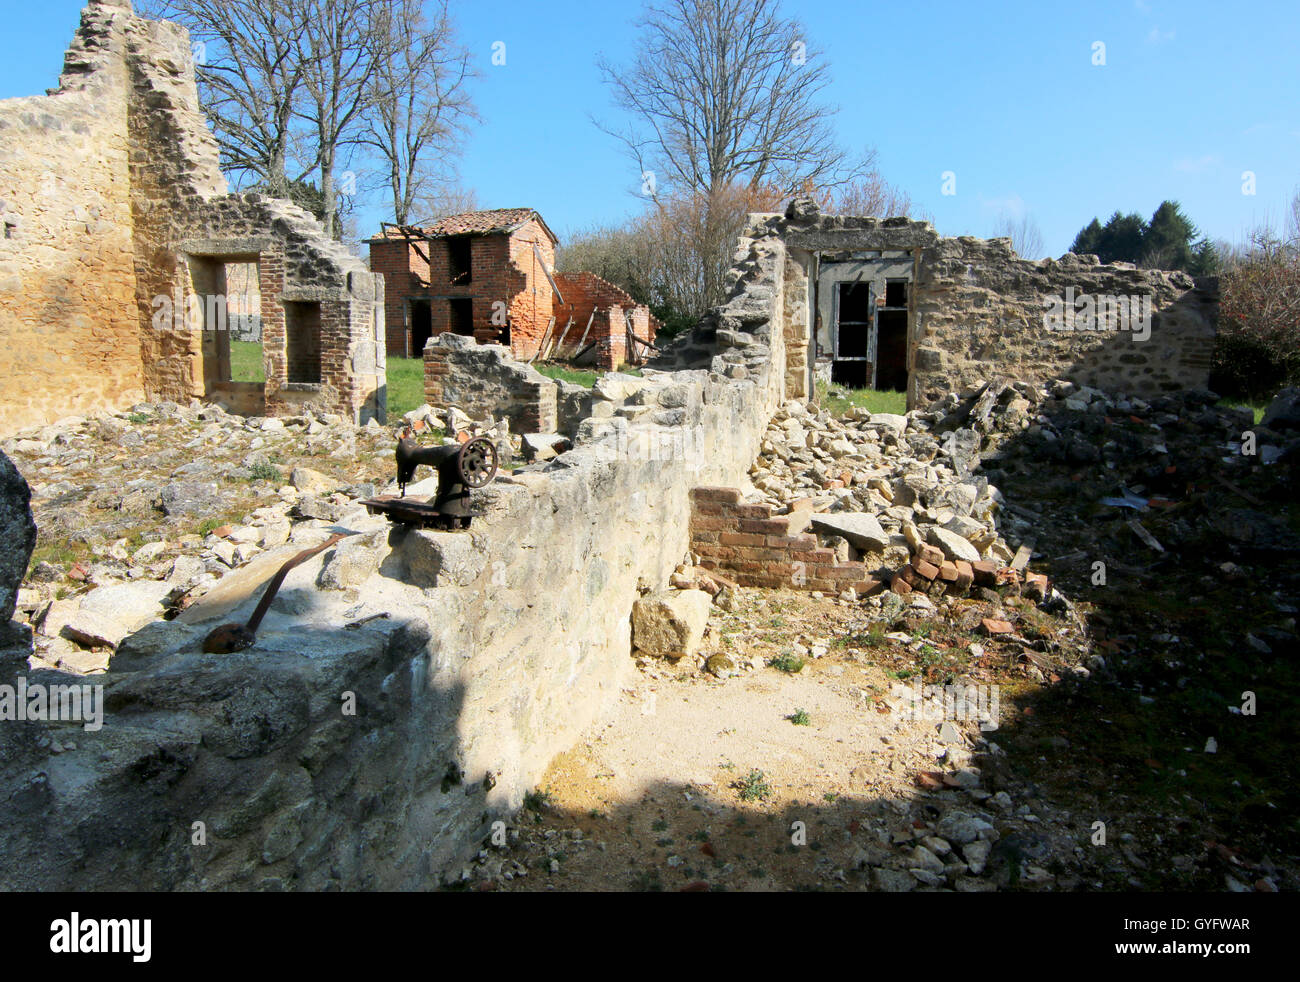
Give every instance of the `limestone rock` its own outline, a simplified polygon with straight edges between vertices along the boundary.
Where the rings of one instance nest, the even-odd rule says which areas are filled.
[[[160,504],[163,511],[167,516],[184,515],[207,515],[219,510],[220,502],[218,487],[216,483],[190,482],[179,481],[169,484],[162,489],[160,496]]]
[[[978,550],[966,539],[954,532],[936,526],[931,528],[928,533],[928,538],[931,543],[943,550],[946,557],[953,560],[964,560],[970,562],[978,562],[981,558]]]
[[[700,590],[673,590],[649,594],[639,599],[633,606],[633,642],[638,649],[647,654],[675,658],[692,655],[698,650],[707,621],[712,599],[707,592]]]
[[[85,595],[79,602],[76,610],[67,620],[60,632],[63,636],[84,644],[114,647],[126,636],[163,615],[162,602],[172,590],[172,583],[137,579],[132,582],[98,588]]]
[[[290,483],[293,487],[307,494],[328,494],[336,489],[337,482],[316,470],[304,467],[296,467],[291,471]]]
[[[841,536],[857,549],[868,552],[881,551],[889,545],[890,537],[874,516],[863,513],[834,513],[814,515],[811,520],[814,527],[820,531],[830,534]]]

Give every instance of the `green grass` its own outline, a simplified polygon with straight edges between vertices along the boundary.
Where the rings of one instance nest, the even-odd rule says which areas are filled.
[[[1222,408],[1242,408],[1251,410],[1254,415],[1254,423],[1259,425],[1271,400],[1266,398],[1257,401],[1238,399],[1223,399],[1217,405]]]
[[[261,383],[265,381],[262,344],[255,342],[232,341],[230,342],[231,380],[237,382],[248,382]]]
[[[851,408],[865,408],[874,413],[906,414],[906,394],[902,392],[871,390],[873,389],[849,389],[836,385],[829,385],[819,380],[816,385],[816,400],[819,405],[838,417]]]
[[[802,670],[805,665],[804,659],[791,653],[783,653],[769,660],[768,665],[778,670],[791,674],[795,674]]]
[[[390,419],[396,419],[425,404],[423,360],[419,358],[403,358],[387,356],[387,411]]]
[[[591,388],[599,376],[598,372],[576,369],[553,363],[540,363],[533,366],[543,375],[554,380],[561,380]]]

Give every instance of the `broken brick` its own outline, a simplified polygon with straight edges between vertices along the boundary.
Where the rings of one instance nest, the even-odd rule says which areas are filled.
[[[940,567],[923,559],[915,558],[911,566],[915,573],[927,581],[932,581],[940,574]]]
[[[1003,635],[1013,633],[1014,628],[1010,622],[1003,620],[991,618],[985,618],[981,620],[980,627],[983,633],[989,636]]]
[[[982,586],[991,587],[997,585],[997,564],[989,559],[970,563],[975,584]]]
[[[945,559],[943,551],[937,547],[927,544],[921,544],[917,549],[916,555],[920,559],[937,566],[941,565]]]

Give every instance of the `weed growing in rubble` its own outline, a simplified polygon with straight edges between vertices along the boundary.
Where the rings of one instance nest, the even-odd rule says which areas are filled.
[[[879,622],[871,625],[865,633],[855,633],[833,637],[830,645],[835,648],[873,648],[886,646],[888,643],[885,637],[886,629],[884,624]]]
[[[281,477],[280,471],[271,464],[263,462],[258,462],[251,467],[249,481],[263,480],[268,481],[279,481]]]
[[[765,779],[765,775],[762,771],[754,769],[733,786],[738,787],[740,800],[747,802],[765,800],[772,794],[772,789]]]
[[[134,424],[145,424],[151,422],[152,418],[149,414],[143,413],[132,413],[127,416],[127,420]]]
[[[802,708],[797,708],[795,712],[785,717],[788,720],[794,725],[799,726],[809,726],[811,723],[810,717],[806,710]]]
[[[806,664],[803,658],[788,652],[785,652],[769,660],[768,665],[789,674],[795,674],[801,671]]]
[[[526,793],[524,799],[524,805],[525,809],[537,813],[550,806],[552,797],[549,791],[538,789]]]

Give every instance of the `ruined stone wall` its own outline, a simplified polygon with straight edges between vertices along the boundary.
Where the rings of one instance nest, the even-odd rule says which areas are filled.
[[[467,532],[402,531],[354,506],[338,522],[358,534],[290,572],[251,650],[233,655],[202,655],[201,640],[216,624],[245,620],[270,575],[300,544],[260,556],[171,622],[156,622],[122,643],[105,677],[107,714],[101,731],[80,731],[56,759],[50,756],[46,723],[12,724],[2,732],[6,819],[0,826],[0,852],[28,858],[0,871],[0,887],[34,889],[427,889],[456,876],[499,819],[509,820],[552,760],[601,718],[632,674],[631,609],[641,589],[661,589],[689,549],[690,489],[743,480],[781,393],[769,366],[784,364],[778,322],[784,256],[779,241],[753,242],[736,297],[716,315],[750,337],[717,372],[706,370],[606,377],[599,386],[601,411],[581,423],[573,451],[502,477],[474,496],[484,513]],[[195,823],[202,823],[205,844],[195,845]]]
[[[1217,321],[1218,287],[1212,282],[1199,288],[1188,274],[1141,269],[1122,263],[1102,265],[1093,257],[1067,256],[1034,262],[1016,257],[1008,239],[982,240],[966,237],[941,239],[922,253],[916,292],[917,342],[913,360],[912,393],[915,402],[928,403],[948,393],[979,385],[995,374],[1039,382],[1058,377],[1144,398],[1207,385]],[[1144,331],[1052,331],[1043,326],[1047,297],[1065,298],[1069,289],[1074,297],[1150,297],[1152,310],[1149,338]]]
[[[456,406],[478,420],[490,415],[509,418],[512,432],[554,433],[557,428],[557,388],[555,383],[527,365],[510,358],[508,349],[500,345],[478,345],[470,338],[444,333],[433,340],[424,350],[426,404],[438,407]]]
[[[125,64],[126,42],[120,26],[130,13],[111,4],[91,5],[67,53],[59,88],[49,95],[0,100],[0,432],[9,432],[76,413],[91,413],[141,400],[144,394],[135,299],[134,248],[128,162],[127,115],[129,79]]]
[[[853,262],[886,253],[911,255],[917,273],[909,293],[908,406],[916,406],[977,385],[996,374],[1037,381],[1064,378],[1138,396],[1153,396],[1179,388],[1206,386],[1218,312],[1217,281],[1197,283],[1184,273],[1142,269],[1123,263],[1100,265],[1094,257],[1067,256],[1030,262],[1015,255],[1009,239],[941,238],[926,221],[823,215],[802,205],[782,215],[751,215],[751,225],[781,237],[793,255],[811,254],[821,262]],[[1150,297],[1152,315],[1150,337],[1142,338],[1132,331],[1050,331],[1043,325],[1048,298],[1067,298],[1067,289],[1076,297]],[[792,339],[805,309],[795,303],[786,311],[787,339]],[[804,270],[792,263],[789,274],[792,293],[804,279]]]
[[[180,401],[219,394],[225,387],[215,334],[189,312],[200,281],[211,280],[203,265],[226,260],[272,267],[259,271],[263,313],[277,305],[266,284],[281,281],[288,300],[347,304],[348,338],[334,347],[333,382],[310,392],[288,385],[283,335],[264,323],[267,376],[262,412],[293,413],[306,404],[363,420],[384,415],[383,287],[342,245],[329,239],[314,218],[292,204],[249,194],[228,194],[215,143],[199,108],[188,34],[176,25],[133,16],[130,0],[91,0],[67,57],[62,88],[51,96],[0,102],[0,199],[29,239],[24,247],[14,234],[0,241],[0,273],[17,289],[0,291],[0,324],[13,365],[3,376],[23,383],[11,392],[0,390],[0,429],[56,418],[75,409],[92,412],[145,398]]]

